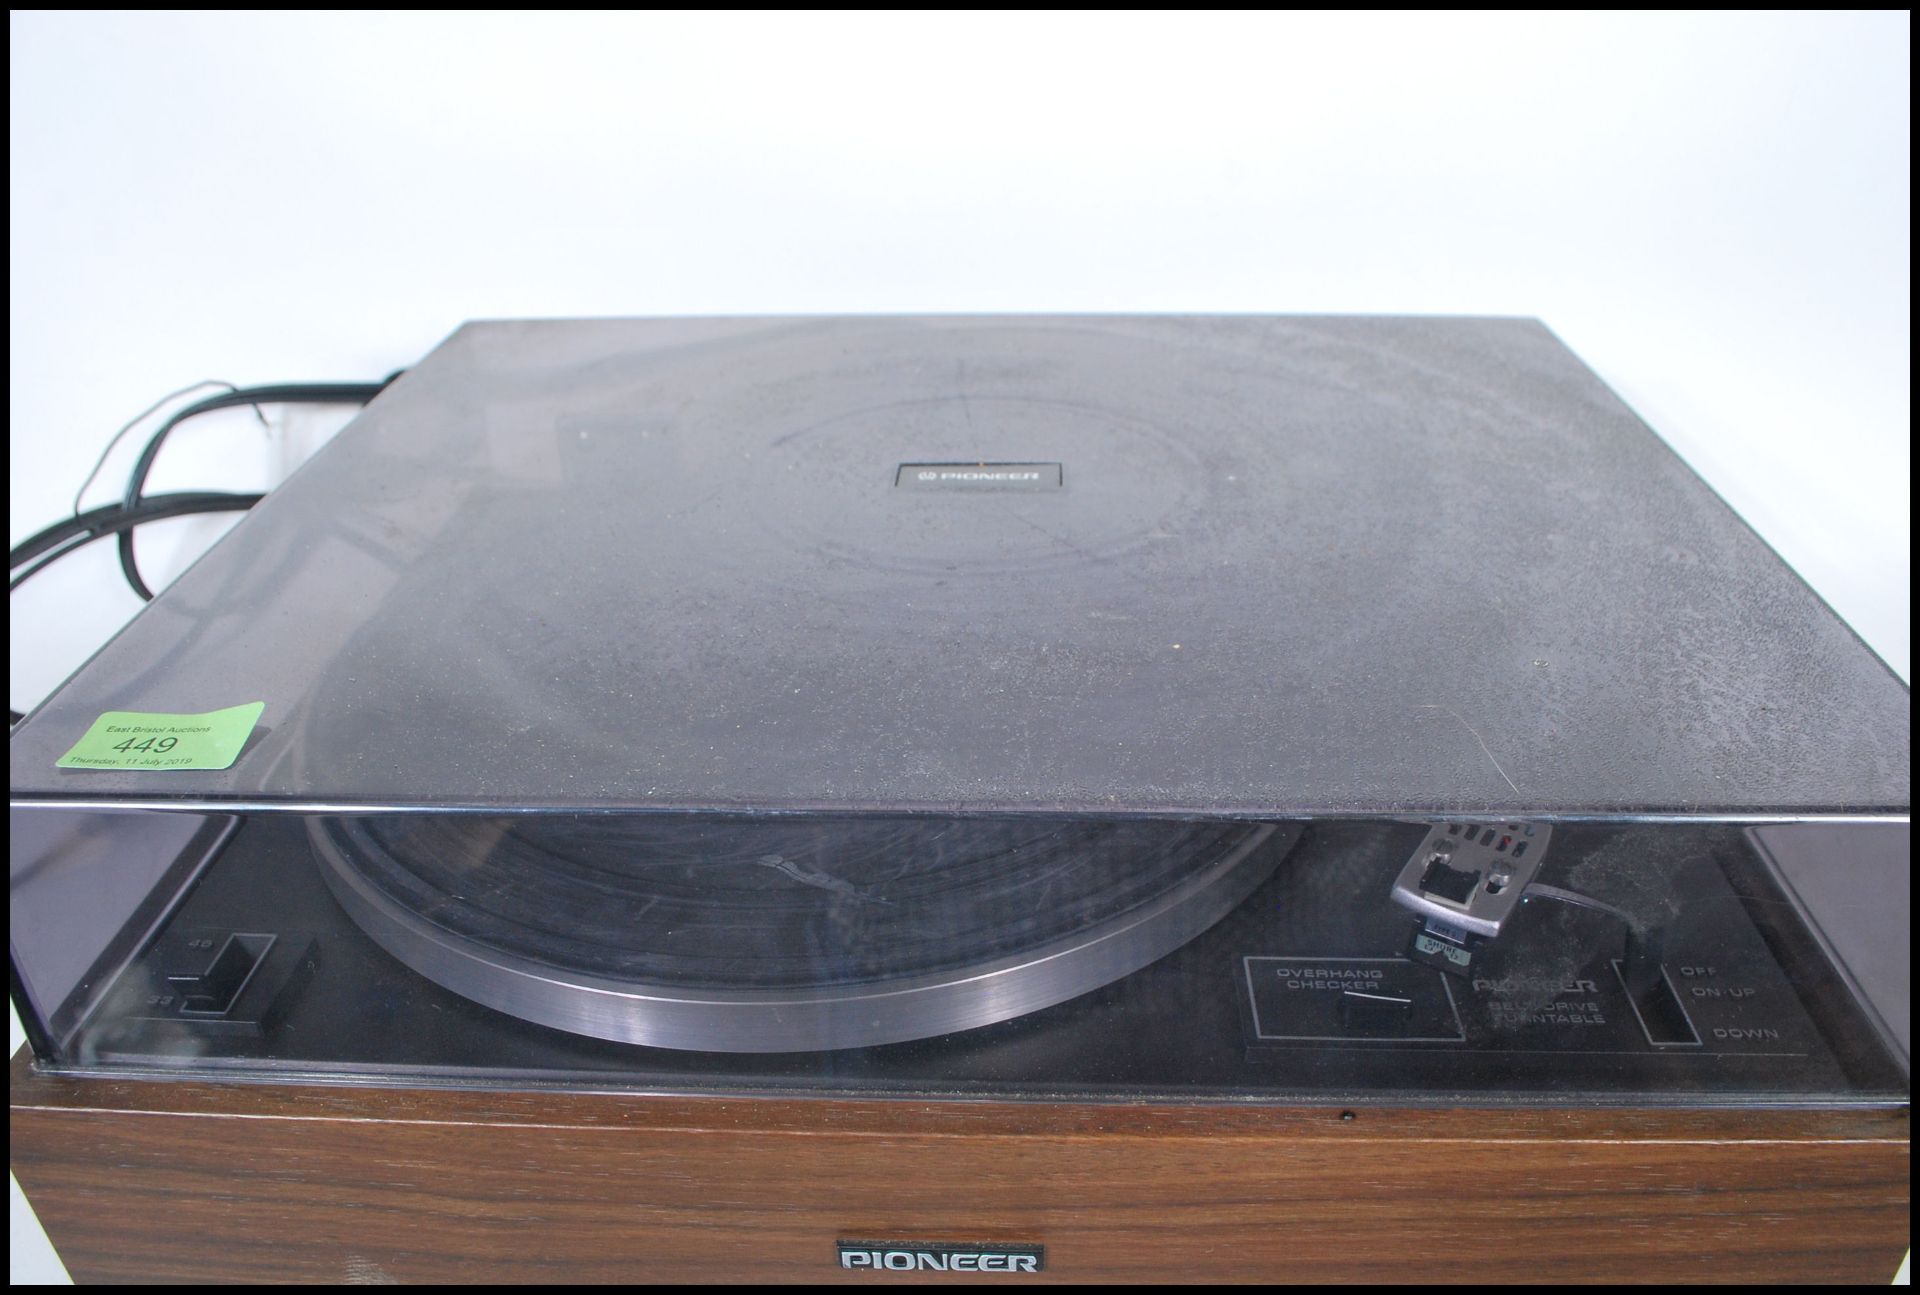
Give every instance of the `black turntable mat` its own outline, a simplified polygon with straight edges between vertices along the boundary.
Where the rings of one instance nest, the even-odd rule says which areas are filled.
[[[458,993],[545,1025],[624,1041],[703,1050],[782,1051],[858,1046],[940,1034],[1008,1018],[1084,993],[1168,953],[1226,913],[1272,871],[1267,828],[1240,824],[990,818],[396,816],[313,820],[310,834],[334,892],[359,923],[396,956]]]

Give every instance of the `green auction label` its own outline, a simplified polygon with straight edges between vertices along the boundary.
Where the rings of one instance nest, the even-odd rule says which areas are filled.
[[[56,762],[58,767],[84,769],[203,770],[227,769],[234,763],[264,710],[264,702],[255,702],[203,714],[170,714],[109,711],[101,715],[73,747]]]

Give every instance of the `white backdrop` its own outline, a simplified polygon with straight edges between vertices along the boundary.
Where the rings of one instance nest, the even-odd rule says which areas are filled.
[[[1607,379],[1905,676],[1909,668],[1910,16],[1902,15],[725,17],[15,15],[11,20],[10,532],[15,541],[59,516],[111,431],[159,394],[201,377],[256,381],[377,377],[414,360],[467,317],[856,311],[1189,310],[1533,314],[1543,318]],[[105,542],[24,587],[11,601],[10,704],[32,706],[135,610]],[[153,478],[156,488],[269,486],[332,425],[309,412],[266,434],[243,413],[184,427]],[[149,528],[141,543],[156,574],[177,570],[223,523],[195,518]],[[110,500],[125,482],[130,446],[89,499]]]

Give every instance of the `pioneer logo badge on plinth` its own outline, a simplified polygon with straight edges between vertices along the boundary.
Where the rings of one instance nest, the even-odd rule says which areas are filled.
[[[923,1271],[1005,1274],[1037,1273],[1044,1268],[1044,1246],[1034,1245],[942,1244],[841,1240],[837,1242],[839,1265],[843,1270],[900,1272]]]

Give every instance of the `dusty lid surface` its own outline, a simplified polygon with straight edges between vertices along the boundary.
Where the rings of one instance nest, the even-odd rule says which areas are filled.
[[[13,799],[186,806],[1028,811],[1244,816],[1319,814],[1903,814],[1910,804],[1910,692],[1548,329],[1527,320],[1238,317],[963,317],[506,322],[467,325],[413,369],[146,610],[13,735]],[[54,763],[105,710],[190,713],[264,701],[255,738],[228,770],[60,770]]]

